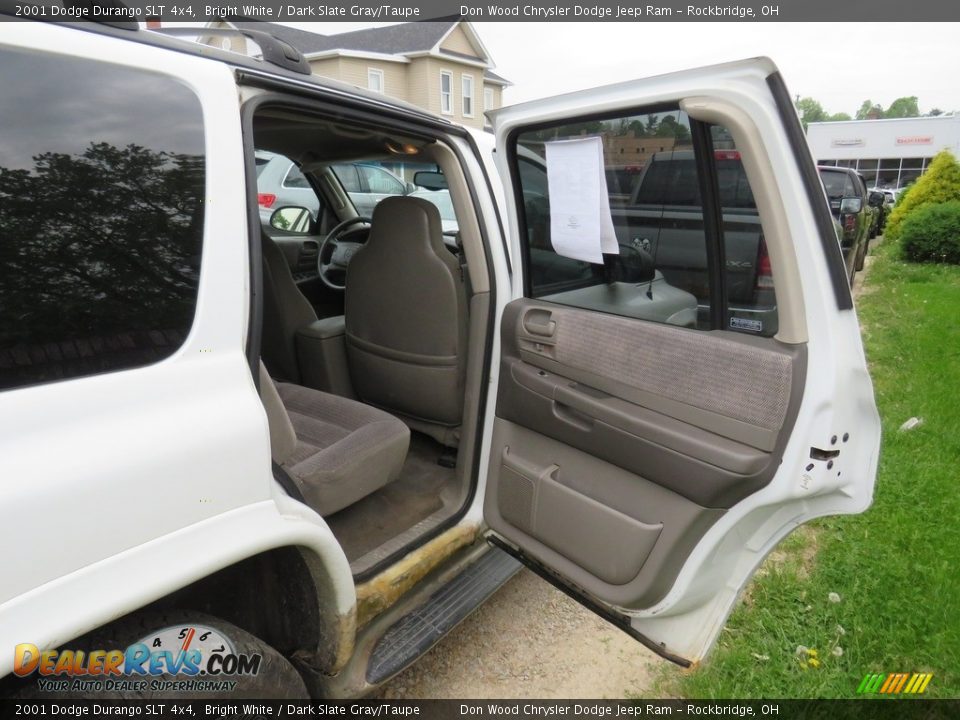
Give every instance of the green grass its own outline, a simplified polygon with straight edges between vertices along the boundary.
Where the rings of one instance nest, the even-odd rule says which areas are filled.
[[[895,247],[881,247],[869,275],[867,290],[857,305],[883,427],[883,440],[874,505],[865,515],[827,518],[784,540],[778,562],[767,562],[767,573],[757,577],[729,621],[715,650],[701,667],[664,680],[666,694],[692,698],[759,697],[778,698],[852,697],[866,672],[933,672],[926,697],[960,697],[960,267],[905,264],[897,258]],[[819,668],[804,664],[795,652],[800,645],[818,650]],[[923,417],[923,425],[907,433],[897,432],[901,424],[913,416]],[[835,644],[844,650],[841,657],[830,654]],[[839,604],[828,601],[830,592],[841,596]]]

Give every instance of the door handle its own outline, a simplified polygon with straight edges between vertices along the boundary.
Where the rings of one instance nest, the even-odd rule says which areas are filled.
[[[526,332],[533,335],[549,338],[553,336],[556,330],[556,322],[551,319],[549,312],[539,313],[530,312],[523,320],[523,327]]]

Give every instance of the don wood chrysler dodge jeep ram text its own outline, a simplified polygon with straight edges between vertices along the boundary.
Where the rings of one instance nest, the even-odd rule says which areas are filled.
[[[9,694],[129,695],[362,696],[413,662],[524,564],[663,657],[687,665],[705,657],[753,569],[790,530],[819,515],[863,512],[871,503],[881,431],[845,269],[826,198],[783,80],[771,60],[760,58],[634,81],[504,108],[491,114],[494,136],[467,129],[383,96],[313,76],[297,50],[257,31],[245,31],[263,50],[259,60],[123,25],[64,25],[10,21],[0,24],[0,521],[8,542],[0,594],[0,682]],[[386,196],[362,217],[333,169],[352,163],[398,167],[415,162],[455,219],[416,192]],[[257,158],[289,158],[303,176],[311,205],[258,208]],[[606,185],[639,127],[658,128],[641,192]],[[84,674],[100,686],[49,685]]]

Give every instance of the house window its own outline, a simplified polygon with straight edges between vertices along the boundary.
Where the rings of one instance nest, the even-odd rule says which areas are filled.
[[[452,73],[448,71],[441,71],[440,80],[440,94],[441,112],[444,114],[453,114],[452,95]]]
[[[382,70],[373,68],[368,68],[368,89],[378,93],[384,93],[384,74]]]
[[[495,100],[494,89],[491,87],[484,87],[484,110],[494,109]]]
[[[463,74],[462,77],[462,113],[464,117],[474,117],[474,79],[472,75]]]

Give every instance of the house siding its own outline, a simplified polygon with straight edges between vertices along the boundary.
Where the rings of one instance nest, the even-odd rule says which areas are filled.
[[[440,44],[440,48],[442,49],[465,54],[475,57],[480,61],[479,52],[470,41],[462,26],[457,25],[450,33],[444,41]]]
[[[436,99],[432,102],[430,91],[434,89],[430,84],[430,58],[414,58],[407,67],[407,83],[409,96],[408,101],[416,105],[438,114],[440,110],[439,103],[439,88],[436,88]]]
[[[406,63],[400,63],[359,58],[338,57],[311,61],[311,68],[314,74],[333,78],[363,88],[368,88],[368,69],[375,69],[383,72],[384,84],[384,94],[390,97],[402,100],[409,100],[409,92],[407,68]]]
[[[452,120],[473,127],[482,128],[484,124],[485,100],[485,88],[493,88],[495,107],[502,106],[503,87],[484,82],[484,67],[459,61],[456,57],[436,57],[423,54],[412,54],[407,62],[394,62],[337,55],[309,61],[312,73],[364,88],[368,87],[367,69],[373,68],[383,72],[384,92],[389,97],[405,101]],[[440,44],[440,49],[479,58],[480,48],[476,47],[461,25],[457,25]],[[441,71],[449,71],[451,75],[451,88],[452,114],[441,114],[440,91]],[[463,75],[473,76],[473,117],[464,117],[462,104]],[[233,51],[244,53],[249,43],[241,36],[230,37]],[[219,38],[206,37],[206,42],[219,47]],[[227,22],[217,22],[210,27],[231,27]]]

